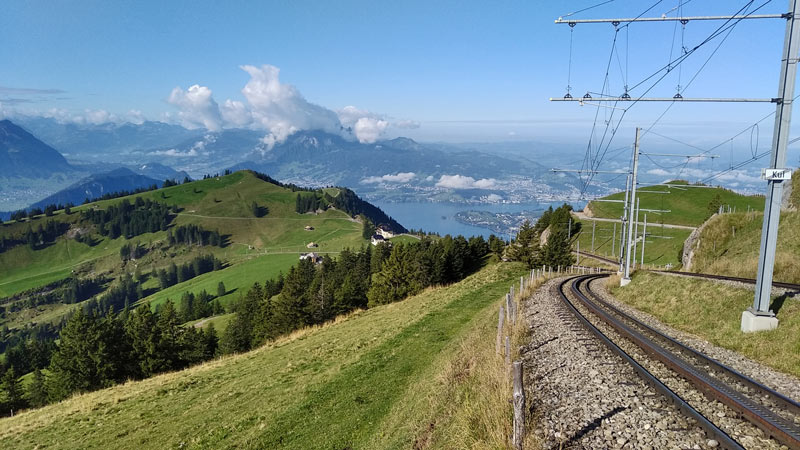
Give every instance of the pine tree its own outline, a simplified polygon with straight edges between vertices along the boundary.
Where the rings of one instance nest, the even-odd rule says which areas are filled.
[[[29,404],[33,407],[40,407],[46,405],[48,402],[48,397],[46,389],[44,376],[40,369],[36,368],[33,373],[33,379],[28,388],[27,397]]]
[[[540,264],[539,250],[539,244],[535,229],[527,219],[520,228],[515,240],[510,247],[509,256],[514,260],[522,262],[530,269]]]
[[[8,413],[15,412],[27,406],[27,402],[24,396],[24,392],[21,386],[21,384],[12,367],[6,371],[2,379],[2,383],[0,385],[4,394],[5,400],[3,403],[3,412]]]
[[[223,297],[226,293],[227,291],[225,287],[224,282],[220,281],[217,287],[217,294],[216,292],[217,297]]]

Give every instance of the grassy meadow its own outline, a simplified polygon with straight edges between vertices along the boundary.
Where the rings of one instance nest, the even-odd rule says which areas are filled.
[[[228,292],[220,301],[226,305],[257,281],[262,282],[284,272],[297,262],[299,253],[311,251],[335,254],[346,248],[356,249],[368,244],[362,237],[362,224],[340,211],[333,209],[318,213],[298,214],[295,210],[295,192],[261,180],[248,172],[237,172],[226,176],[215,177],[124,197],[133,202],[137,196],[177,206],[181,209],[173,222],[174,226],[194,224],[209,230],[219,230],[226,242],[224,247],[178,245],[170,247],[166,242],[166,232],[147,233],[128,240],[122,238],[112,239],[93,233],[94,242],[89,245],[64,236],[42,249],[33,250],[26,245],[20,245],[0,254],[0,298],[67,278],[75,273],[82,277],[106,276],[114,280],[124,273],[132,273],[138,268],[144,274],[167,267],[171,263],[181,264],[199,255],[212,253],[227,265],[223,270],[205,274],[159,292],[158,277],[150,276],[141,286],[149,295],[141,302],[149,302],[154,308],[168,298],[177,301],[185,291],[199,293],[202,289],[214,295],[221,280]],[[48,218],[42,216],[23,222],[7,222],[0,227],[0,233],[15,235],[49,220],[63,221],[73,224],[79,221],[81,211],[88,208],[104,208],[121,202],[122,197],[74,207],[70,216],[61,211]],[[12,327],[21,327],[32,320],[39,323],[57,321],[75,307],[71,305],[54,304],[16,312],[0,323]],[[139,243],[149,251],[136,261],[122,262],[119,255],[120,248],[127,243]],[[257,218],[252,215],[253,201],[267,209],[267,215]],[[327,193],[338,196],[338,189],[328,188]],[[317,245],[312,248],[306,247],[311,241]]]
[[[670,187],[663,185],[657,185],[639,188],[637,194],[641,209],[670,210],[662,215],[664,223],[691,226],[698,226],[704,222],[709,215],[707,208],[710,201],[719,193],[722,204],[736,207],[737,212],[746,212],[750,210],[764,211],[764,196],[745,196],[723,188],[683,187],[678,186]],[[595,217],[617,219],[623,215],[623,203],[617,203],[593,201],[589,203],[589,207]],[[604,198],[624,201],[625,191]],[[662,220],[655,215],[650,215],[650,219],[654,222]],[[676,182],[675,184],[687,184],[684,182]],[[667,192],[665,193],[647,193],[652,192]],[[642,215],[639,220],[644,220]]]
[[[644,259],[645,264],[662,266],[668,264],[676,265],[680,264],[679,254],[683,247],[684,242],[691,232],[687,230],[662,227],[657,223],[648,223]],[[611,258],[619,255],[620,247],[620,239],[621,223],[616,223],[616,237],[612,238],[615,228],[615,223],[595,221],[595,229],[594,250],[592,250],[592,220],[582,220],[582,229],[577,240],[580,244],[580,251]],[[641,263],[641,241],[637,245],[636,261]],[[643,226],[639,225],[639,234],[643,233]],[[573,244],[573,249],[577,248],[576,244]]]
[[[303,330],[248,353],[227,357],[189,369],[78,396],[57,404],[0,420],[0,436],[4,449],[25,448],[297,448],[407,448],[502,447],[504,432],[484,423],[507,423],[509,407],[506,394],[495,393],[491,400],[477,399],[484,391],[481,364],[500,358],[494,355],[494,335],[500,298],[525,270],[517,264],[493,264],[452,286],[429,289],[404,301],[350,314],[324,326]],[[490,408],[473,408],[481,400],[494,404],[502,418],[485,412]],[[454,434],[472,434],[462,440]],[[485,413],[495,419],[479,419]]]
[[[759,254],[763,213],[755,212],[717,215],[703,229],[693,258],[691,270],[695,272],[710,273],[752,278],[756,277]],[[774,280],[800,284],[800,212],[795,211],[782,213],[778,233],[778,239],[774,270]]]

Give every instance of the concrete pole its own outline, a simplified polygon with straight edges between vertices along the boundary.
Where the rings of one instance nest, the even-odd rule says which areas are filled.
[[[616,234],[616,223],[614,223],[613,227],[614,227],[612,235],[612,249],[611,256],[613,257],[615,256],[615,252]]]
[[[568,222],[568,242],[571,238],[571,215]]]
[[[771,295],[780,211],[783,189],[783,180],[768,180],[763,220],[758,267],[753,306],[742,314],[741,331],[753,331],[776,328],[778,324],[774,313],[769,310]],[[785,168],[797,69],[798,59],[798,50],[800,46],[800,23],[796,14],[800,11],[800,0],[789,0],[790,12],[786,26],[784,47],[782,52],[778,96],[781,101],[777,103],[771,155],[769,168],[774,169]]]
[[[621,219],[622,223],[619,242],[620,242],[619,263],[619,274],[624,274],[624,269],[626,245],[623,238],[627,235],[626,230],[626,224],[628,215],[629,203],[629,190],[631,175],[630,177],[630,173],[626,178],[626,189],[623,215]]]
[[[635,203],[636,187],[638,170],[639,150],[639,142],[640,128],[637,127],[635,140],[633,160],[633,165],[630,194],[629,220],[627,232],[627,245],[625,255],[625,266],[624,275],[621,279],[620,284],[623,286],[630,283],[630,270],[631,258],[632,256],[630,250],[633,237],[633,229],[631,225],[634,220],[634,208],[631,206]]]
[[[647,215],[645,212],[644,217],[644,224],[642,236],[642,243],[641,258],[641,262],[639,266],[644,267],[645,244],[646,240],[647,218]]]
[[[592,221],[592,235],[591,248],[591,252],[594,253],[595,251],[595,235],[596,221]]]
[[[577,245],[577,255],[576,264],[580,264],[580,243],[578,240]]]
[[[637,197],[635,205],[635,224],[633,225],[634,229],[634,235],[632,255],[633,255],[633,266],[635,269],[636,261],[636,256],[638,245],[638,238],[639,214],[640,209],[639,200]]]

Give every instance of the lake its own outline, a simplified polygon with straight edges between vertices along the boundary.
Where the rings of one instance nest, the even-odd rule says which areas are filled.
[[[418,203],[388,203],[376,201],[370,202],[379,207],[387,214],[409,229],[421,229],[427,232],[436,232],[440,234],[462,235],[466,237],[479,235],[487,237],[494,232],[486,228],[469,225],[458,222],[455,218],[455,213],[472,210],[487,211],[494,213],[515,213],[525,211],[536,212],[540,214],[550,206],[557,207],[564,202],[538,202],[514,204],[508,203],[482,204],[465,205],[463,204],[422,202]],[[499,236],[508,239],[513,236]]]

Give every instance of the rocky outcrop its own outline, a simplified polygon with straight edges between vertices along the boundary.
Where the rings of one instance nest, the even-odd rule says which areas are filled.
[[[692,260],[695,252],[700,247],[700,239],[702,232],[706,225],[712,221],[719,214],[714,214],[699,227],[693,230],[689,236],[684,242],[681,260],[684,271],[691,271]]]

